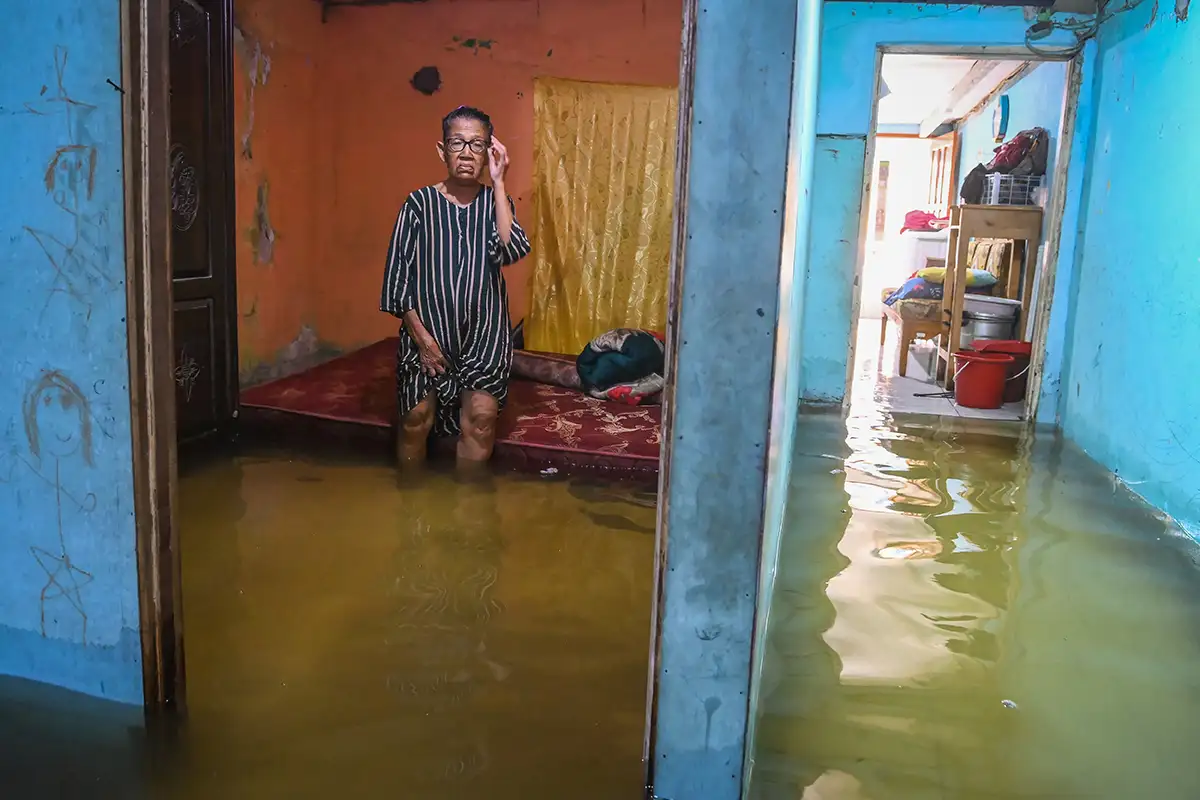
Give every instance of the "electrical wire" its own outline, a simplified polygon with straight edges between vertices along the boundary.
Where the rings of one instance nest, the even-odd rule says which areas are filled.
[[[1127,0],[1120,6],[1112,10],[1108,8],[1110,0],[1101,0],[1097,13],[1092,20],[1083,22],[1072,19],[1065,21],[1057,21],[1048,17],[1044,20],[1049,23],[1051,33],[1058,31],[1074,33],[1077,41],[1075,45],[1063,48],[1043,48],[1034,44],[1031,37],[1032,28],[1026,31],[1025,47],[1035,54],[1043,57],[1059,59],[1070,58],[1081,52],[1086,42],[1098,35],[1100,26],[1114,17],[1140,6],[1144,0]]]

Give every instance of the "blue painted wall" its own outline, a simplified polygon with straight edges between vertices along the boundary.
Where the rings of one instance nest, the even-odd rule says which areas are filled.
[[[130,434],[124,266],[122,96],[108,82],[121,83],[119,3],[90,0],[45,0],[5,5],[0,31],[0,241],[0,337],[6,352],[0,367],[0,650],[0,673],[31,678],[131,704],[142,701]]]
[[[836,3],[826,4],[823,23],[817,126],[819,145],[810,248],[804,315],[803,399],[816,402],[840,402],[845,398],[848,356],[852,325],[855,272],[862,218],[862,203],[849,200],[850,193],[861,192],[865,165],[865,147],[874,100],[874,68],[877,48],[884,45],[1023,46],[1027,23],[1020,8],[896,3]],[[1058,33],[1041,43],[1047,48],[1071,44],[1070,37]]]
[[[1009,119],[1005,139],[1010,138],[1023,130],[1038,127],[1046,128],[1050,137],[1045,186],[1049,186],[1055,163],[1055,155],[1060,143],[1060,133],[1067,76],[1069,67],[1067,62],[1044,62],[1036,65],[1016,82],[1003,91],[1009,98]],[[964,121],[960,128],[961,138],[959,165],[959,175],[964,176],[977,164],[990,161],[997,146],[993,134],[993,118],[999,99],[994,99],[976,114]]]
[[[700,0],[697,18],[683,260],[678,326],[673,332],[678,358],[673,399],[672,457],[665,493],[668,536],[660,618],[662,637],[657,673],[655,750],[652,754],[654,796],[668,800],[736,800],[741,796],[749,707],[752,641],[758,594],[772,399],[764,389],[772,384],[776,343],[795,28],[797,0]]]
[[[860,247],[859,229],[863,211],[863,172],[866,162],[866,136],[820,136],[817,141],[813,192],[814,212],[811,228],[807,272],[808,295],[803,316],[803,397],[807,402],[841,403],[846,389],[848,354],[851,332],[850,324],[857,285],[854,279],[855,266]]]
[[[749,791],[758,722],[766,710],[761,698],[769,694],[778,661],[769,657],[770,642],[766,634],[770,624],[783,531],[783,524],[787,511],[799,411],[804,327],[802,322],[807,274],[808,233],[813,201],[814,161],[817,85],[823,0],[801,0],[797,6],[790,122],[779,278],[779,304],[776,335],[766,494],[755,621],[749,702],[750,716],[747,734],[744,793]]]
[[[1173,4],[1145,4],[1104,24],[1099,37],[1093,144],[1086,181],[1071,318],[1065,327],[1072,347],[1063,382],[1062,424],[1067,435],[1149,501],[1171,515],[1195,536],[1200,535],[1200,384],[1194,366],[1200,342],[1200,249],[1195,230],[1196,210],[1200,205],[1200,152],[1195,145],[1196,126],[1200,118],[1200,28],[1175,16]]]

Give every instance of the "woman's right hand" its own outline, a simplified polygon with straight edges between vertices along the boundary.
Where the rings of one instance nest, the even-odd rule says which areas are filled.
[[[446,360],[440,348],[431,335],[427,334],[416,339],[422,370],[431,377],[444,373],[446,369]]]
[[[426,374],[432,377],[444,373],[447,367],[446,359],[439,346],[419,318],[415,310],[406,313],[403,319],[405,328],[417,346],[422,370]]]

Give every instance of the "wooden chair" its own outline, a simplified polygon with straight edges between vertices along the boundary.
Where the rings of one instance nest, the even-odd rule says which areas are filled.
[[[880,346],[885,346],[889,321],[895,324],[899,332],[899,376],[906,376],[909,350],[914,342],[920,340],[932,340],[941,334],[943,329],[941,314],[942,302],[935,300],[902,300],[891,306],[883,304]],[[946,263],[943,259],[927,258],[925,267],[941,267]],[[883,289],[882,298],[884,301],[895,289]]]

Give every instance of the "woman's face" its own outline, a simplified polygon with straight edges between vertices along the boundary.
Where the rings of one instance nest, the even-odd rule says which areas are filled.
[[[51,386],[42,393],[36,410],[39,444],[42,451],[62,459],[79,452],[82,442],[82,414],[85,413],[80,401],[73,393],[59,387]]]
[[[439,150],[446,164],[450,178],[457,181],[470,182],[481,182],[487,161],[487,151],[490,145],[490,140],[483,124],[476,120],[468,119],[456,119],[451,122],[450,134],[439,146]]]

